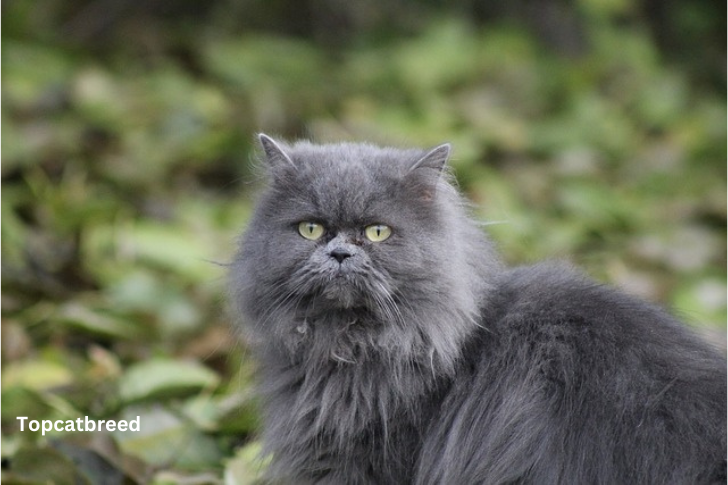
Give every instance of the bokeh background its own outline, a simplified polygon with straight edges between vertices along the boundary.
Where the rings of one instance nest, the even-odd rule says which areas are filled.
[[[2,13],[2,483],[64,483],[253,484],[266,464],[253,460],[258,451],[256,402],[250,386],[256,372],[224,311],[225,264],[233,256],[236,236],[247,220],[258,181],[250,166],[257,152],[254,134],[261,131],[288,139],[355,140],[405,146],[454,145],[453,165],[459,182],[507,260],[517,265],[552,257],[573,261],[593,276],[668,307],[713,342],[725,349],[726,309],[726,2],[666,0],[365,1],[307,0],[148,0],[5,0]],[[142,433],[19,433],[17,415],[38,419],[128,419],[141,415]]]

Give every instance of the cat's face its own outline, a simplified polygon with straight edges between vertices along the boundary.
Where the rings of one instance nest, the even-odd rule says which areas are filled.
[[[450,149],[446,144],[429,151],[380,148],[365,144],[316,145],[305,142],[282,146],[261,135],[270,182],[257,205],[230,271],[231,302],[251,342],[261,349],[275,347],[294,357],[316,361],[354,362],[363,355],[418,363],[447,372],[453,372],[462,341],[477,327],[476,319],[488,293],[490,275],[499,270],[498,259],[479,227],[469,219],[460,196],[442,172]]]
[[[275,296],[270,305],[291,306],[302,315],[313,316],[333,310],[364,309],[383,314],[396,312],[396,302],[416,290],[422,281],[429,281],[447,256],[443,256],[447,239],[436,199],[437,185],[449,148],[446,144],[432,151],[382,149],[364,145],[340,145],[318,146],[305,144],[283,147],[263,137],[272,185],[263,197],[246,235],[244,246],[261,290],[268,289],[267,297]]]

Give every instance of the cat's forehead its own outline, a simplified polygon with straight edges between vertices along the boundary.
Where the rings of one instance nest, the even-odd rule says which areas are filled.
[[[289,153],[298,169],[305,174],[311,174],[319,176],[335,176],[339,175],[375,177],[379,175],[389,177],[402,177],[406,172],[407,168],[423,154],[422,150],[379,147],[374,145],[357,143],[345,143],[322,145],[317,145],[306,143],[300,143],[293,146]]]
[[[422,155],[422,151],[385,148],[361,144],[314,145],[300,144],[290,148],[288,153],[295,167],[291,169],[295,182],[290,188],[295,194],[297,208],[331,221],[343,224],[363,219],[385,216],[394,207],[399,196],[398,183],[406,175],[408,167]]]

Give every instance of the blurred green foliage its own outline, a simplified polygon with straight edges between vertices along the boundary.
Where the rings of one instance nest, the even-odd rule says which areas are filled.
[[[332,142],[341,139],[424,146],[451,140],[455,148],[452,164],[459,182],[508,261],[519,264],[546,258],[571,259],[599,279],[668,306],[719,345],[724,345],[726,304],[726,115],[723,43],[721,39],[720,5],[592,0],[542,3],[545,12],[487,7],[477,2],[371,2],[356,8],[333,2],[182,1],[177,4],[112,0],[37,3],[17,0],[3,4],[2,167],[2,481],[14,483],[120,483],[254,483],[265,465],[257,460],[257,412],[251,386],[255,371],[224,310],[225,264],[234,252],[235,238],[249,215],[257,177],[251,169],[256,131]],[[141,415],[141,433],[19,433],[17,415],[38,419],[130,419]],[[679,32],[685,41],[676,51],[670,32]]]

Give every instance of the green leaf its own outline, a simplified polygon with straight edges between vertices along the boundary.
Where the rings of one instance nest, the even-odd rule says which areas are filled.
[[[219,379],[217,374],[196,362],[192,362],[158,359],[139,363],[129,367],[119,381],[119,393],[122,400],[128,402],[156,399],[173,396],[183,396],[198,392],[203,389],[217,386]]]
[[[204,237],[179,224],[164,224],[157,221],[140,220],[129,225],[117,226],[100,225],[94,228],[93,233],[89,235],[86,243],[94,258],[117,258],[118,264],[142,263],[170,271],[192,281],[205,280],[219,276],[219,270],[209,260],[217,256],[205,244]]]
[[[124,452],[137,457],[152,465],[163,466],[173,465],[187,469],[208,469],[221,459],[220,452],[214,440],[197,429],[192,422],[186,421],[159,405],[151,407],[128,407],[124,411],[122,420],[135,420],[137,416],[141,425],[139,431],[113,432],[121,448]]]
[[[72,371],[65,366],[58,363],[44,360],[27,360],[29,361],[14,362],[3,365],[2,374],[2,387],[21,386],[35,390],[41,390],[68,385],[74,382],[74,375]]]
[[[260,442],[254,441],[239,449],[233,458],[226,463],[224,474],[224,485],[246,485],[263,484],[262,479],[270,462],[270,457],[261,457],[262,447]]]
[[[114,315],[85,305],[77,302],[70,302],[60,307],[56,318],[59,323],[100,336],[125,340],[131,340],[135,338],[139,338],[142,334],[141,330],[135,322]]]
[[[78,470],[74,462],[57,450],[49,447],[43,447],[27,446],[17,451],[11,462],[11,472],[7,474],[3,470],[3,483],[29,483],[46,484],[51,483],[59,485],[92,485],[91,481]]]

